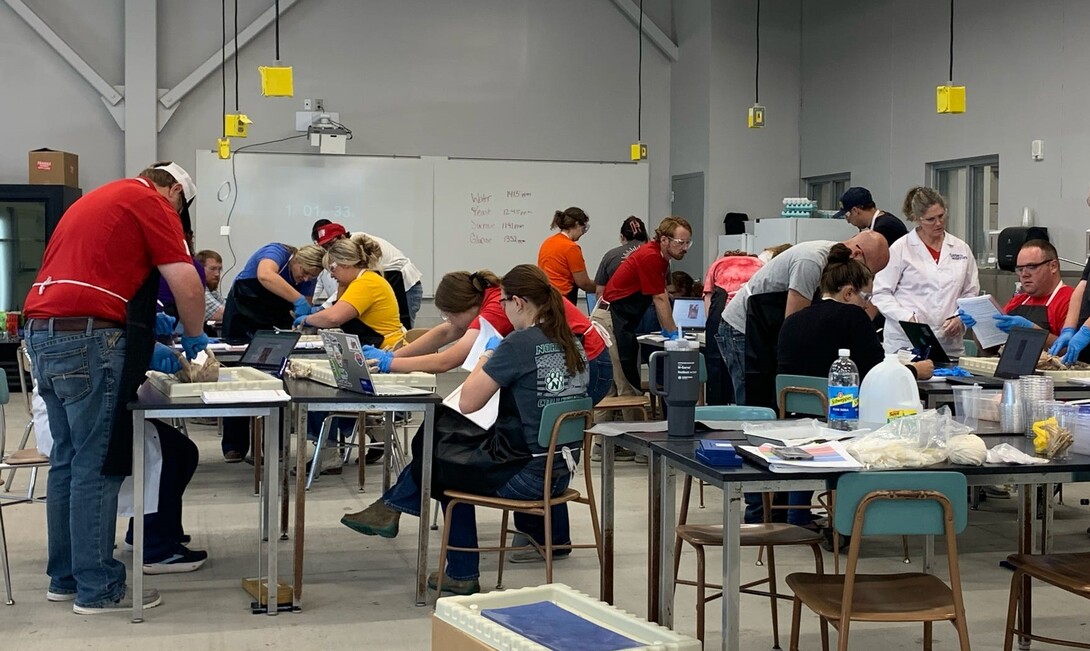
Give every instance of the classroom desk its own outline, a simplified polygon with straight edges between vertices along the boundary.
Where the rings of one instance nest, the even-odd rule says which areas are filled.
[[[307,409],[313,408],[325,411],[423,411],[423,451],[421,483],[421,497],[415,597],[417,607],[426,605],[426,588],[431,498],[432,455],[434,444],[435,407],[443,401],[438,394],[391,396],[369,396],[339,389],[306,379],[286,379],[284,384],[292,398],[292,405],[295,415],[297,444],[296,455],[297,469],[305,468],[306,432]],[[296,498],[293,590],[295,607],[301,607],[302,600],[305,512],[305,472],[296,473]],[[384,459],[383,488],[388,488],[388,465],[391,456],[388,452],[392,444],[393,428],[389,425],[384,429],[386,452]]]
[[[270,604],[276,598],[278,570],[277,557],[278,548],[276,532],[279,528],[280,455],[278,448],[282,437],[272,434],[280,431],[283,423],[281,415],[288,402],[205,404],[199,397],[171,399],[146,382],[138,390],[137,400],[128,404],[133,420],[133,462],[132,467],[134,490],[133,573],[132,589],[135,596],[132,617],[134,623],[143,621],[143,605],[142,600],[144,576],[142,571],[144,548],[144,423],[146,419],[157,418],[163,419],[203,417],[218,418],[236,416],[252,417],[261,416],[268,419],[264,448],[264,484],[263,499],[259,501],[259,530],[258,563],[259,572],[266,577]],[[266,562],[262,563],[261,544],[262,539],[267,539]],[[277,615],[277,607],[274,605],[265,609],[267,615]]]
[[[935,409],[944,404],[952,404],[954,400],[952,387],[965,385],[953,385],[945,381],[917,381],[921,399],[926,409]],[[1056,400],[1070,401],[1071,400],[1090,399],[1090,386],[1059,380],[1054,383],[1054,396]]]
[[[742,519],[744,492],[799,490],[822,490],[834,487],[838,472],[776,474],[747,462],[740,468],[715,468],[707,465],[695,458],[696,442],[702,437],[668,439],[660,434],[630,434],[603,438],[602,487],[602,531],[610,545],[604,549],[602,588],[603,600],[612,600],[613,473],[606,468],[613,459],[615,443],[649,455],[649,492],[652,541],[649,550],[649,566],[655,573],[649,577],[649,589],[658,593],[650,596],[648,618],[668,627],[673,625],[673,550],[676,521],[675,502],[676,494],[675,471],[683,472],[723,490],[724,559],[722,573],[724,592],[722,603],[722,649],[740,649],[740,526]],[[924,469],[957,471],[965,475],[970,486],[994,484],[1021,484],[1026,486],[1019,501],[1019,534],[1016,548],[1019,553],[1030,553],[1033,548],[1037,491],[1028,487],[1043,484],[1047,499],[1041,526],[1041,553],[1051,552],[1052,483],[1090,480],[1090,456],[1073,455],[1067,460],[1032,466],[988,465],[976,467],[942,463]],[[1031,442],[1023,437],[994,437],[988,442],[993,445],[1004,441],[1024,450]],[[925,537],[925,571],[930,571],[933,554],[933,537]],[[1030,622],[1031,600],[1027,578],[1022,622]],[[721,433],[713,437],[737,438],[737,433]]]

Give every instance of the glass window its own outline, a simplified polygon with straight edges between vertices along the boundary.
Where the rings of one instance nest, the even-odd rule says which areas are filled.
[[[947,230],[965,241],[974,252],[979,264],[995,264],[994,242],[998,231],[999,164],[998,156],[930,163],[928,167],[931,185],[945,197],[947,202]]]
[[[839,198],[850,186],[850,173],[841,173],[837,174],[805,178],[801,180],[807,198],[817,202],[817,210],[839,210]]]

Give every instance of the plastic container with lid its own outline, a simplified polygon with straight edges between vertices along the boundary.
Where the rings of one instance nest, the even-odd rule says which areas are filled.
[[[859,397],[860,406],[859,419],[859,427],[877,429],[892,420],[903,416],[917,414],[922,410],[918,387],[913,373],[900,363],[896,354],[887,354],[884,360],[869,371],[861,383]]]

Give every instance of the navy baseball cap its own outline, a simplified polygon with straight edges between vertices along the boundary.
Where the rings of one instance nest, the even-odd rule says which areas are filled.
[[[873,199],[869,190],[862,187],[851,187],[840,197],[840,209],[834,216],[834,218],[843,218],[852,208],[862,206],[873,204]]]

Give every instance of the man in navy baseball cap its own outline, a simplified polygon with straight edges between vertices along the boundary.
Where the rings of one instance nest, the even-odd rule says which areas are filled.
[[[904,223],[896,216],[878,209],[869,190],[863,187],[850,187],[840,198],[840,209],[833,218],[845,218],[848,222],[862,231],[868,229],[873,230],[883,235],[890,246],[898,239],[908,233]]]

